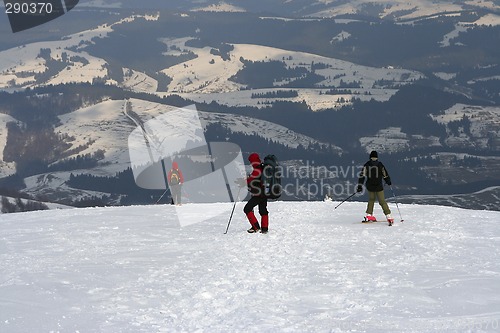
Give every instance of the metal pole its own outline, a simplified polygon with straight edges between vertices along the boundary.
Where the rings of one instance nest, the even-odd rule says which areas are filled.
[[[400,222],[404,222],[404,221],[401,214],[398,203],[395,193],[392,187],[392,185],[390,185],[391,190],[393,194],[393,196],[395,200],[396,205],[400,216],[400,220],[401,218]]]
[[[159,202],[167,192],[168,190],[169,192],[169,188],[167,188],[160,197],[155,203],[156,204],[160,203]]]
[[[225,234],[229,233],[228,232],[229,227],[232,219],[236,204],[239,197],[240,192],[241,190],[241,186],[238,191],[238,193],[234,201],[234,203],[231,213],[226,230],[224,233]]]
[[[339,204],[333,209],[336,209],[345,202],[347,201],[355,195],[356,195],[356,192],[354,193],[347,198],[343,200],[340,204]]]

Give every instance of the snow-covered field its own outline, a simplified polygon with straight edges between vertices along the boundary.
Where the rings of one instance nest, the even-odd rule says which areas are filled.
[[[179,7],[180,2],[173,2],[172,7],[193,11],[228,12],[260,11],[264,13],[277,11],[286,13],[305,14],[311,17],[333,17],[346,14],[365,13],[370,13],[381,18],[393,18],[401,20],[405,20],[434,15],[451,15],[458,11],[466,9],[494,10],[498,9],[498,0],[460,0],[456,1],[446,0],[437,1],[433,0],[352,0],[348,1],[328,0],[320,0],[300,1],[292,0],[274,1],[262,0],[246,1],[192,0],[183,2],[182,7]],[[133,0],[87,0],[79,3],[80,8],[87,7],[120,8],[136,8]],[[164,6],[157,3],[150,9],[154,9]],[[303,7],[299,8],[297,3],[303,3]]]
[[[135,15],[118,21],[111,24],[104,24],[91,29],[67,36],[60,40],[31,43],[6,50],[0,52],[0,89],[6,89],[10,87],[21,87],[25,88],[43,85],[70,83],[92,82],[96,78],[104,78],[108,73],[105,68],[106,62],[102,59],[90,55],[82,50],[88,43],[92,43],[92,39],[97,38],[105,38],[112,32],[115,25],[125,24],[132,22],[138,18],[144,18],[147,20],[154,20],[158,17],[149,15]],[[61,61],[63,58],[63,52],[72,61],[62,70],[45,82],[36,83],[35,74],[44,73],[47,69],[47,62],[39,56],[43,49],[51,49],[50,55],[51,59]],[[108,80],[107,83],[112,84],[117,84],[112,80]],[[76,55],[78,60],[74,60]],[[85,59],[82,63],[81,59]]]
[[[220,217],[184,228],[178,227],[174,207],[165,205],[76,209],[2,215],[0,224],[0,332],[452,332],[498,332],[500,321],[500,212],[466,210],[433,206],[399,205],[405,222],[401,223],[396,208],[392,206],[397,222],[393,228],[384,223],[359,224],[365,208],[365,203],[348,202],[336,209],[337,202],[274,202],[269,205],[271,223],[269,234],[246,234],[247,225],[242,212],[243,203],[238,203],[228,234],[224,234],[232,204],[187,204],[177,208],[191,214],[221,213]],[[381,217],[381,211],[377,205],[375,213]]]
[[[378,0],[380,1],[364,0],[338,1],[332,0],[318,0],[317,2],[327,5],[327,8],[310,15],[313,17],[333,17],[341,15],[367,12],[371,8],[374,12],[379,11],[378,16],[381,18],[393,18],[397,20],[409,20],[436,15],[452,15],[466,8],[473,8],[485,10],[492,10],[494,11],[498,9],[498,2],[491,0],[442,1],[426,0]]]
[[[193,100],[209,102],[213,100],[226,105],[250,105],[254,106],[265,100],[259,99],[251,99],[251,93],[241,91],[243,86],[229,79],[245,66],[240,59],[258,62],[274,60],[284,62],[288,68],[311,67],[305,64],[318,63],[327,64],[327,68],[315,70],[326,79],[318,84],[324,87],[337,87],[341,85],[341,81],[348,82],[358,82],[362,88],[353,90],[357,93],[354,97],[368,100],[373,98],[377,100],[386,101],[398,90],[394,89],[382,89],[376,86],[377,81],[386,80],[401,85],[409,84],[415,80],[423,78],[424,74],[414,71],[395,68],[378,68],[359,65],[350,62],[303,52],[290,51],[272,47],[250,44],[233,44],[234,48],[230,53],[230,59],[225,61],[220,57],[212,55],[210,47],[198,48],[186,46],[186,42],[192,38],[162,39],[171,50],[169,54],[177,54],[179,49],[189,51],[198,55],[194,59],[166,68],[161,72],[173,79],[168,85],[168,94],[174,93]],[[300,89],[301,93],[296,99],[288,99],[298,101],[305,100],[315,111],[336,106],[335,100],[342,97],[350,100],[353,96],[344,94],[320,96],[318,90]],[[281,85],[290,82],[274,82],[276,89],[280,89]],[[364,92],[370,92],[369,97],[364,96]],[[259,94],[267,90],[258,90]]]
[[[175,107],[137,99],[128,99],[130,100],[109,100],[60,116],[61,125],[56,128],[58,134],[73,136],[70,149],[75,149],[80,146],[89,146],[84,150],[78,152],[78,154],[91,154],[100,149],[105,150],[105,158],[102,164],[107,164],[106,168],[112,175],[129,167],[130,162],[127,144],[127,138],[136,126],[123,113],[125,105],[128,101],[132,109],[140,118],[144,122],[176,109]],[[199,111],[199,117],[208,124],[220,124],[233,132],[251,135],[259,135],[266,139],[272,140],[282,145],[296,148],[299,144],[307,148],[312,144],[328,145],[312,138],[293,131],[275,123],[238,115]],[[179,135],[184,135],[184,129],[180,128]]]

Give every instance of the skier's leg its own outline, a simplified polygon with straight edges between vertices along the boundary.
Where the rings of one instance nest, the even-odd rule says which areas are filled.
[[[374,205],[376,198],[376,193],[374,192],[368,191],[369,197],[367,207],[366,214],[371,215],[373,214]]]
[[[378,202],[382,208],[385,215],[390,215],[391,213],[391,211],[385,199],[384,191],[380,191],[376,193]]]
[[[261,216],[261,222],[262,232],[264,233],[268,231],[269,219],[267,207],[267,198],[259,198],[261,199],[259,203],[259,213]]]
[[[177,198],[176,204],[179,205],[183,204],[182,203],[182,186],[180,185],[178,185]]]
[[[259,204],[259,198],[254,196],[253,195],[244,207],[244,213],[246,214],[247,218],[252,226],[253,227],[247,231],[251,232],[254,232],[260,229],[260,227],[257,219],[253,211],[253,208]]]
[[[179,194],[180,190],[179,185],[171,185],[171,189],[172,197],[173,204],[177,205],[180,204],[180,196]]]

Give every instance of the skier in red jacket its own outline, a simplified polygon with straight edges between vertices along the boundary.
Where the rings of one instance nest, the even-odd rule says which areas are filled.
[[[267,233],[269,220],[268,221],[267,198],[264,193],[261,180],[262,168],[261,159],[257,153],[253,153],[249,155],[248,159],[253,169],[247,180],[248,189],[251,194],[251,198],[244,207],[244,211],[252,227],[246,231],[250,233],[255,233],[260,231],[263,233]],[[260,225],[253,211],[255,206],[258,206],[259,212],[261,216],[261,225]]]
[[[171,193],[172,200],[172,204],[181,206],[181,201],[182,185],[184,181],[183,174],[179,168],[178,163],[174,161],[172,164],[172,167],[168,173],[167,178],[169,186]]]

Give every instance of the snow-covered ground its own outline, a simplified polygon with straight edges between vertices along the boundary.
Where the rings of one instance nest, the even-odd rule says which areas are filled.
[[[122,112],[124,107],[125,101],[121,100],[108,100],[98,104],[82,108],[74,112],[59,116],[62,124],[56,128],[57,133],[71,135],[74,139],[71,143],[73,148],[81,146],[88,148],[79,152],[81,155],[94,153],[99,149],[105,150],[105,159],[101,162],[108,163],[108,168],[112,173],[121,171],[127,168],[129,163],[126,147],[128,136],[135,127]]]
[[[232,204],[187,204],[176,208],[192,214],[222,213],[216,218],[184,228],[178,226],[174,207],[161,205],[106,208],[73,209],[2,215],[0,236],[0,331],[7,332],[380,332],[498,332],[500,321],[500,212],[467,210],[434,206],[399,205],[405,222],[399,222],[399,215],[391,203],[397,222],[392,228],[385,223],[359,224],[365,208],[365,203],[349,202],[335,209],[337,202],[274,202],[270,204],[270,231],[268,235],[246,233],[247,223],[242,212],[243,203],[238,203],[228,234],[224,234]],[[374,213],[381,217],[379,206]]]
[[[246,10],[240,7],[229,4],[222,1],[217,4],[213,4],[209,5],[209,6],[196,8],[191,11],[197,11],[218,12],[245,12]]]
[[[489,25],[496,26],[500,25],[500,15],[490,14],[488,14],[475,21],[474,24],[479,25]]]
[[[378,88],[362,89],[350,89],[354,94],[337,94],[333,95],[325,93],[330,89],[313,89],[301,88],[297,89],[280,88],[262,89],[243,90],[231,92],[213,93],[194,92],[190,93],[176,93],[174,94],[199,103],[210,103],[214,101],[221,105],[241,107],[242,106],[250,106],[260,108],[268,107],[270,103],[279,100],[294,102],[300,102],[305,101],[308,106],[314,111],[321,111],[326,109],[339,108],[351,103],[351,99],[355,98],[364,101],[376,100],[382,102],[388,101],[397,91],[397,89]],[[294,90],[298,92],[298,97],[282,98],[251,98],[255,94],[263,94],[281,91],[289,91]],[[369,91],[369,95],[364,93]],[[159,95],[165,95],[160,92]],[[343,98],[344,102],[339,100]]]
[[[394,152],[405,151],[409,149],[409,147],[437,147],[441,146],[439,137],[419,135],[409,135],[402,131],[401,127],[389,127],[384,129],[379,130],[375,135],[371,136],[361,137],[359,141],[361,145],[367,153],[373,150],[389,153]]]
[[[229,80],[234,75],[245,66],[240,59],[258,62],[274,60],[284,62],[289,68],[306,67],[313,63],[323,63],[329,68],[319,69],[314,72],[328,78],[318,84],[326,87],[339,86],[341,81],[348,82],[358,82],[366,90],[372,89],[377,81],[385,80],[404,85],[424,77],[422,73],[409,70],[393,68],[378,68],[359,65],[350,62],[309,53],[292,51],[272,47],[250,44],[233,44],[234,48],[230,53],[230,59],[224,61],[221,57],[212,55],[210,47],[198,48],[186,46],[186,43],[192,38],[179,38],[175,39],[161,39],[172,50],[166,53],[178,54],[178,49],[187,50],[196,54],[196,58],[165,69],[162,72],[172,78],[172,82],[169,84],[168,91],[178,93],[209,93],[232,92],[241,90],[242,86]],[[275,85],[278,89],[281,85],[275,81]]]
[[[6,50],[0,52],[0,89],[5,89],[11,87],[21,87],[25,88],[39,85],[43,85],[82,82],[91,82],[96,78],[103,78],[107,76],[108,72],[105,68],[106,62],[102,59],[90,55],[82,50],[87,44],[92,43],[93,38],[106,38],[113,30],[113,26],[132,22],[139,18],[143,18],[147,20],[153,20],[158,19],[158,16],[152,15],[135,15],[120,20],[111,24],[104,24],[92,29],[66,36],[62,39],[57,41],[46,41],[26,44]],[[40,53],[45,49],[51,49],[50,59],[62,61],[64,52],[70,61],[70,64],[46,81],[37,83],[35,79],[35,74],[44,73],[47,69],[47,61],[39,57]],[[117,83],[109,79],[106,83],[115,84]]]
[[[380,13],[378,17],[383,18],[394,16],[400,19],[410,19],[433,15],[439,13],[445,13],[458,11],[462,10],[462,6],[456,2],[448,1],[416,0],[405,1],[389,0],[380,0],[376,2],[369,0],[354,0],[352,1],[342,2],[338,5],[333,5],[329,8],[321,11],[310,16],[331,17],[348,14],[354,14],[362,10],[367,4],[376,7],[375,4],[379,6]],[[330,0],[319,0],[319,2],[326,4],[335,4],[336,1]],[[480,4],[479,7],[489,7],[485,4]],[[483,1],[476,0],[473,4],[477,4]]]
[[[100,196],[97,192],[73,189],[66,184],[71,174],[91,174],[96,176],[111,177],[131,166],[128,138],[137,125],[125,113],[127,102],[135,115],[144,123],[178,108],[175,107],[137,99],[127,100],[106,100],[94,105],[83,107],[75,111],[60,116],[60,125],[55,128],[56,133],[62,136],[71,138],[66,141],[69,145],[67,150],[68,154],[65,158],[74,158],[78,156],[91,155],[102,150],[104,158],[99,161],[99,165],[91,169],[65,171],[34,175],[24,179],[26,186],[24,192],[34,195],[43,195],[52,200],[60,200],[61,195],[71,199],[87,197],[95,195]],[[247,135],[257,135],[263,138],[290,148],[296,148],[300,145],[310,150],[314,146],[330,147],[338,153],[343,152],[340,148],[294,131],[275,123],[244,116],[225,113],[205,112],[200,109],[199,116],[204,124],[215,124],[223,126],[233,133],[241,133]],[[0,161],[0,175],[7,175],[15,173],[15,164]],[[5,143],[7,131],[0,126],[0,140],[0,144]],[[186,128],[179,126],[176,134],[180,137],[185,137]],[[3,118],[5,123],[13,118],[0,114],[0,125]],[[166,128],[156,128],[160,136]]]
[[[78,154],[91,154],[100,149],[105,151],[105,158],[102,162],[111,175],[128,168],[130,162],[127,144],[127,139],[135,126],[123,112],[127,101],[121,100],[108,100],[91,106],[85,107],[73,112],[60,116],[61,125],[56,128],[57,133],[73,137],[70,149],[73,150],[81,146],[87,148],[69,157],[74,157]],[[199,111],[199,117],[208,124],[220,124],[233,132],[251,135],[259,135],[264,138],[286,146],[295,148],[299,145],[306,147],[316,144],[327,146],[326,142],[320,142],[312,138],[293,131],[275,123],[238,115]],[[138,99],[130,99],[128,101],[133,112],[144,122],[178,108]],[[184,129],[180,128],[178,135],[182,135]],[[340,152],[340,148],[335,148]]]
[[[470,133],[464,133],[462,128],[459,137],[451,135],[444,141],[450,146],[457,146],[466,144],[468,142],[482,148],[490,146],[490,141],[499,137],[500,129],[500,107],[496,106],[478,106],[462,104],[456,104],[443,112],[445,114],[437,115],[430,115],[434,120],[441,124],[450,124],[450,122],[459,121],[465,118],[469,119],[470,125]]]
[[[500,202],[500,186],[492,186],[473,193],[463,194],[441,195],[408,195],[400,196],[399,199],[401,202],[410,203],[417,202],[421,204],[430,203],[440,205],[459,207],[468,208],[473,207],[477,210],[479,208],[489,210],[498,210],[498,202]],[[498,158],[498,159],[500,163],[500,158]]]
[[[302,1],[290,0],[276,1],[262,0],[246,1],[196,0],[187,1],[175,2],[171,5],[148,2],[153,10],[164,6],[194,11],[230,12],[258,11],[263,13],[270,12],[275,12],[303,14],[314,17],[333,17],[346,14],[365,13],[378,14],[379,18],[411,19],[435,15],[450,15],[461,10],[481,9],[494,11],[498,9],[498,0],[442,0],[438,1],[432,0],[352,0],[348,1],[328,0],[318,0]],[[134,0],[80,0],[79,8],[90,7],[115,8],[137,8]],[[302,3],[303,7],[299,8],[297,3]]]

